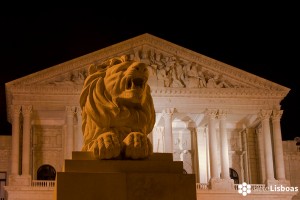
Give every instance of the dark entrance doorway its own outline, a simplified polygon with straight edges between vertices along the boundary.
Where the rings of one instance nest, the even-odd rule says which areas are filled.
[[[239,178],[238,173],[233,169],[231,168],[229,169],[230,173],[230,178],[234,180],[234,184],[239,184]]]
[[[55,180],[56,174],[56,170],[50,165],[43,165],[38,169],[37,174],[37,180]]]

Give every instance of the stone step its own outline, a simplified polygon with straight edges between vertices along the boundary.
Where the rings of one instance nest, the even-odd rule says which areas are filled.
[[[72,154],[72,160],[96,160],[98,159],[94,157],[93,152],[83,151],[73,151]],[[162,161],[160,160],[169,161],[173,161],[173,155],[170,153],[154,153],[147,159],[144,160],[153,160]]]
[[[65,160],[64,171],[67,172],[90,172],[95,173],[99,172],[104,173],[121,172],[130,173],[128,172],[145,173],[155,172],[158,173],[183,173],[183,161],[168,161],[146,160]]]

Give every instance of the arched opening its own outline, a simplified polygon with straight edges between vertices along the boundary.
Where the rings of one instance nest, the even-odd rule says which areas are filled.
[[[56,174],[56,170],[50,165],[43,165],[40,167],[39,168],[37,172],[37,180],[55,180]]]
[[[230,178],[234,180],[234,184],[239,184],[239,178],[238,173],[233,169],[231,168],[229,169],[230,173]]]

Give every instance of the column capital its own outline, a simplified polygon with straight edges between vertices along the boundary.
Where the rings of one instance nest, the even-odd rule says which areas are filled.
[[[202,126],[198,126],[200,127],[196,127],[195,130],[197,133],[204,132],[205,132],[206,127]]]
[[[66,106],[66,111],[67,115],[74,115],[76,112],[76,110],[74,106]]]
[[[152,129],[154,130],[158,133],[159,133],[163,134],[164,132],[164,127],[160,126],[157,126]]]
[[[283,113],[283,110],[273,110],[272,115],[272,120],[275,121],[280,121],[281,118]]]
[[[175,110],[175,108],[166,108],[162,111],[163,117],[166,116],[172,116]]]
[[[259,135],[263,134],[262,133],[262,127],[258,127],[256,130],[256,134]]]
[[[12,105],[11,108],[12,114],[15,115],[19,115],[21,112],[21,105]]]
[[[22,114],[26,116],[30,116],[30,115],[32,112],[32,105],[22,105]]]
[[[82,111],[80,106],[76,106],[75,108],[74,106],[74,113],[77,114],[81,114],[81,110]]]
[[[262,120],[268,120],[270,117],[272,113],[272,110],[262,110],[258,113],[258,117]]]
[[[205,115],[209,117],[211,119],[216,119],[218,113],[218,109],[208,109],[205,111]]]
[[[222,120],[225,120],[227,118],[228,110],[220,109],[218,111],[218,118]]]

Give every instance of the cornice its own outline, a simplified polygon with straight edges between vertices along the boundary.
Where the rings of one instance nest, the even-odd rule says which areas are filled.
[[[226,97],[229,98],[231,97],[236,98],[240,97],[241,98],[247,98],[251,97],[261,99],[259,98],[281,99],[285,97],[285,92],[281,91],[273,91],[261,89],[251,88],[182,88],[160,87],[151,87],[151,95],[154,97],[160,97],[158,96],[167,97],[165,96],[172,97],[195,97],[208,98],[206,97],[215,98],[222,98]],[[50,86],[48,85],[44,86],[40,86],[36,85],[36,86],[17,85],[12,87],[11,91],[15,95],[30,95],[34,94],[43,95],[43,94],[50,95],[78,95],[81,93],[82,87],[81,85],[75,86],[62,86],[58,87],[54,85]]]

